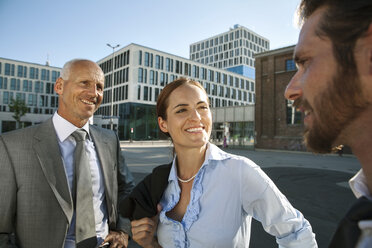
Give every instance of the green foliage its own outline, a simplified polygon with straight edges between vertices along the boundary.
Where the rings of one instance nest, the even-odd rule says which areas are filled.
[[[22,100],[17,98],[18,99],[14,99],[12,98],[10,102],[9,107],[11,112],[14,112],[14,114],[12,117],[16,120],[17,124],[17,128],[19,128],[21,123],[21,117],[25,115],[27,113],[28,109],[26,104],[25,101]]]

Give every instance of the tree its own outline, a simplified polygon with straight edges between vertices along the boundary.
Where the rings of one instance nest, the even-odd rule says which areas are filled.
[[[27,106],[24,101],[18,98],[15,100],[12,98],[10,103],[9,106],[11,112],[14,112],[13,118],[16,120],[16,129],[20,128],[21,124],[21,117],[25,115],[26,114],[28,110]]]

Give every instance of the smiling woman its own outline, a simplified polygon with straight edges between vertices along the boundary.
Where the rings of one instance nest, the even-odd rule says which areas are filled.
[[[212,119],[210,110],[208,97],[203,87],[199,84],[193,81],[189,81],[190,83],[185,79],[181,79],[174,82],[174,84],[169,88],[166,87],[159,96],[157,107],[158,118],[158,122],[160,130],[171,137],[176,151],[182,148],[182,146],[187,147],[193,146],[195,148],[205,150],[205,147],[210,137],[212,125]]]
[[[157,104],[158,123],[160,130],[170,136],[173,142],[176,155],[170,164],[158,167],[137,186],[129,197],[120,204],[120,211],[123,216],[131,219],[133,239],[139,244],[144,247],[249,247],[251,224],[252,217],[261,222],[266,231],[277,238],[277,243],[283,247],[317,247],[315,236],[309,223],[298,210],[294,209],[285,197],[261,169],[253,162],[247,158],[230,154],[223,151],[209,142],[212,126],[212,119],[208,97],[203,87],[197,81],[181,78],[166,86],[159,96]],[[153,237],[157,231],[157,239]]]

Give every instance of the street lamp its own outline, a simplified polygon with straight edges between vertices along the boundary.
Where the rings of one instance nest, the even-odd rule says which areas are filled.
[[[114,65],[115,49],[119,47],[121,45],[117,44],[116,46],[113,46],[108,43],[107,42],[107,46],[108,46],[113,49],[112,56],[112,70],[111,87],[111,105],[110,122],[111,130],[113,130],[113,96],[114,76]]]

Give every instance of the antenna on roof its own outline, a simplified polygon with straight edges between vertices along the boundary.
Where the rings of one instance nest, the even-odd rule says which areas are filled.
[[[49,55],[49,53],[47,53],[47,55],[46,66],[50,66]]]

